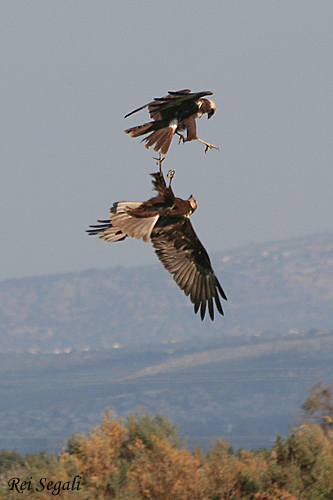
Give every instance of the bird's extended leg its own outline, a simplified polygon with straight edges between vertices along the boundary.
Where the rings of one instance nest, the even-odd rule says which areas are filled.
[[[185,137],[180,133],[176,131],[175,134],[177,134],[179,136],[179,140],[178,144],[183,143],[185,143]]]
[[[160,175],[162,175],[162,162],[164,161],[165,157],[166,156],[162,157],[161,151],[159,154],[159,158],[153,158],[157,161],[157,165],[159,166]]]
[[[174,178],[176,170],[175,172],[175,169],[172,169],[171,171],[170,169],[167,175],[167,176],[170,180],[169,185],[170,188],[172,180]]]
[[[196,139],[200,142],[204,144],[206,146],[205,150],[205,154],[208,150],[209,149],[214,149],[219,150],[219,148],[211,144],[204,141],[197,137]]]

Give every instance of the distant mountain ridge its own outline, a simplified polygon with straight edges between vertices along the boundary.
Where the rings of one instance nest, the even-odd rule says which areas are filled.
[[[192,304],[178,288],[170,276],[157,262],[155,266],[93,270],[58,275],[9,280],[0,283],[0,332],[2,352],[26,350],[48,352],[120,345],[157,342],[193,338],[197,336],[246,335],[266,335],[272,332],[322,330],[333,329],[333,233],[323,233],[307,237],[260,244],[252,244],[242,248],[212,254],[213,267],[229,299],[224,305],[225,317],[219,317],[213,322],[207,319],[203,322],[194,314]]]

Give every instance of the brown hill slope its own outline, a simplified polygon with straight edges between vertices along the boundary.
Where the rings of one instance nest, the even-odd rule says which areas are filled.
[[[0,283],[0,335],[2,352],[27,350],[48,351],[90,347],[109,347],[116,343],[122,344],[155,342],[208,336],[265,334],[276,331],[286,332],[290,330],[331,329],[333,324],[333,233],[326,233],[307,237],[264,244],[252,245],[239,249],[221,252],[212,255],[213,265],[227,294],[229,301],[225,305],[225,318],[218,317],[213,323],[206,319],[202,324],[199,317],[194,315],[192,306],[161,266],[108,269],[16,280],[8,280]]]

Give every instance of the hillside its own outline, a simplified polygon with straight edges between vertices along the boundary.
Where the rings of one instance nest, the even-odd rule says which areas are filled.
[[[327,384],[333,381],[333,333],[327,334],[278,336],[266,342],[258,338],[208,341],[171,342],[152,346],[82,351],[60,354],[25,353],[0,356],[0,448],[15,448],[22,452],[59,451],[73,431],[88,433],[99,421],[106,407],[112,408],[117,416],[123,417],[139,408],[148,409],[151,414],[161,413],[180,426],[180,432],[187,435],[190,444],[201,444],[206,447],[214,437],[223,437],[235,447],[271,446],[278,434],[287,435],[289,423],[296,423],[300,407],[307,396],[307,390],[321,379]]]
[[[331,329],[333,324],[333,234],[327,233],[297,239],[257,245],[212,254],[213,266],[229,299],[224,305],[225,317],[219,317],[212,323],[208,318],[202,323],[199,317],[194,315],[192,305],[174,283],[171,276],[157,262],[155,266],[97,270],[44,277],[9,280],[0,283],[0,326],[1,352],[30,350],[44,352],[60,351],[90,347],[111,347],[115,344],[126,345],[205,337],[217,337],[233,335],[267,335],[273,332],[303,331]]]
[[[181,426],[180,431],[189,436],[189,443],[208,445],[210,437],[223,437],[234,446],[253,447],[270,446],[278,433],[286,435],[290,422],[296,422],[300,406],[307,396],[307,389],[320,380],[327,384],[333,381],[332,353],[333,349],[333,233],[248,247],[212,255],[213,265],[230,300],[225,305],[225,317],[203,322],[193,314],[193,307],[161,266],[112,269],[6,281],[0,284],[1,307],[0,398],[0,448],[15,448],[23,452],[35,452],[43,449],[59,451],[73,431],[87,432],[100,421],[100,414],[108,405],[121,417],[141,407],[147,408],[152,414],[160,412]]]

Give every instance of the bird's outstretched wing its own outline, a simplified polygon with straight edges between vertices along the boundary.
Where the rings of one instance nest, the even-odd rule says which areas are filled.
[[[139,111],[140,111],[145,108],[149,106],[152,103],[148,103],[140,107],[125,115],[124,118],[126,118]]]
[[[154,98],[154,101],[148,103],[138,108],[127,114],[126,114],[124,118],[126,118],[137,112],[141,111],[143,109],[152,105],[156,104],[155,101],[164,101],[162,100],[169,99],[174,96],[172,95],[174,94],[178,95],[179,94],[183,95],[184,93],[188,94],[192,92],[188,89],[184,89],[184,90],[177,91],[175,92],[169,91],[168,94],[170,94],[161,98]]]
[[[194,305],[195,314],[200,309],[201,320],[204,320],[207,304],[210,317],[213,321],[214,317],[214,302],[219,314],[224,315],[220,300],[220,295],[224,300],[228,300],[212,268],[208,254],[198,238],[188,218],[181,219],[176,222],[170,218],[168,222],[167,218],[158,222],[152,232],[151,236],[151,240],[157,256],[167,271],[173,275],[173,278],[177,284],[191,300]]]
[[[152,182],[155,190],[160,194],[145,202],[122,201],[114,203],[110,210],[110,220],[96,221],[102,224],[91,226],[87,232],[91,235],[98,235],[103,239],[111,242],[123,240],[128,236],[138,239],[142,238],[144,242],[148,242],[154,227],[160,216],[171,210],[174,204],[175,198],[171,188],[166,186],[164,175],[160,172],[151,174],[154,180]]]
[[[190,115],[196,108],[196,104],[199,99],[207,95],[212,95],[212,91],[204,91],[195,93],[191,93],[189,89],[177,91],[169,91],[167,96],[159,98],[155,98],[154,101],[148,104],[149,113],[151,118],[155,120],[159,120],[171,117],[188,110]]]
[[[168,95],[160,98],[154,98],[154,101],[148,103],[126,114],[124,118],[126,118],[148,107],[151,118],[155,120],[161,118],[154,115],[156,113],[173,108],[176,110],[186,102],[197,101],[198,99],[207,95],[212,95],[212,91],[205,91],[201,92],[193,93],[188,89],[185,89],[177,91],[169,91]]]
[[[214,94],[210,91],[204,91],[195,93],[191,93],[187,88],[186,90],[176,91],[169,91],[167,96],[159,98],[154,98],[154,100],[151,104],[153,105],[157,102],[161,102],[161,106],[168,107],[177,107],[175,106],[185,103],[183,102],[195,101],[207,95],[211,95]]]

